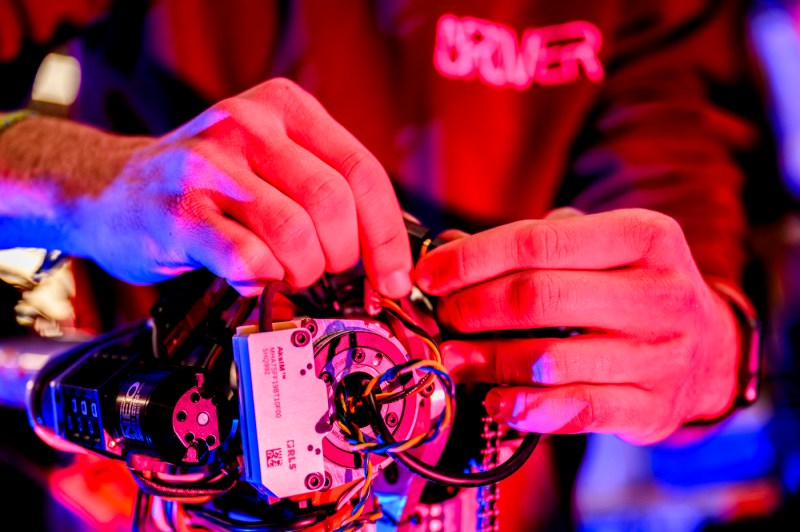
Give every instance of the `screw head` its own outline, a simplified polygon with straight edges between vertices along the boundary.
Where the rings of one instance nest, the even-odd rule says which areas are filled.
[[[352,360],[357,363],[362,363],[365,359],[365,355],[366,357],[364,350],[358,347],[352,355]]]
[[[320,376],[320,378],[326,385],[330,386],[332,383],[332,377],[330,373],[328,372],[323,372]]]
[[[310,332],[313,337],[317,331],[317,326],[315,320],[308,318],[303,318],[300,323],[301,327],[305,328]]]
[[[311,473],[306,476],[305,481],[305,485],[307,489],[312,490],[317,490],[321,488],[324,484],[324,477],[319,473]]]
[[[388,427],[393,427],[397,425],[399,420],[397,415],[393,412],[389,412],[386,417],[385,421]]]
[[[307,345],[310,341],[310,336],[309,332],[304,329],[301,329],[294,332],[291,337],[291,341],[293,345],[297,347],[301,347]]]

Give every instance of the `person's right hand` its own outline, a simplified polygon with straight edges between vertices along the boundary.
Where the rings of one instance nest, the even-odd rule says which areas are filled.
[[[93,195],[77,198],[74,234],[79,253],[90,258],[121,279],[134,283],[153,283],[201,266],[224,278],[242,294],[255,296],[266,281],[283,279],[297,288],[313,284],[325,271],[339,272],[355,265],[360,257],[373,286],[386,297],[406,296],[410,289],[411,256],[400,208],[385,170],[358,140],[333,119],[315,98],[287,79],[273,79],[230,99],[223,100],[180,128],[156,140],[137,144],[109,185]]]

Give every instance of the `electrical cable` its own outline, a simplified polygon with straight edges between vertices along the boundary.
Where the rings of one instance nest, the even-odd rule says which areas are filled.
[[[506,478],[522,467],[534,450],[539,441],[541,435],[537,433],[528,433],[512,456],[493,470],[467,473],[448,472],[426,463],[405,452],[396,452],[388,451],[388,454],[412,472],[427,480],[441,484],[465,488],[478,487],[498,482]],[[374,394],[370,394],[366,399],[367,412],[371,426],[385,443],[390,444],[397,442],[381,418],[379,408]]]
[[[236,475],[224,475],[214,480],[188,483],[165,482],[154,478],[148,478],[140,471],[131,470],[134,479],[141,489],[152,495],[171,498],[185,498],[216,497],[228,492],[236,485],[238,478]]]
[[[184,506],[184,510],[192,517],[199,517],[216,526],[220,526],[227,530],[237,532],[261,532],[296,531],[305,529],[318,523],[328,517],[330,510],[324,507],[300,517],[291,518],[281,522],[275,521],[246,521],[229,517],[220,512],[201,507]]]

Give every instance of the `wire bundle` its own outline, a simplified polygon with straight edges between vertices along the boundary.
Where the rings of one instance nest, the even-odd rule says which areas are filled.
[[[381,304],[384,310],[390,313],[424,341],[430,349],[433,359],[416,359],[394,366],[385,372],[372,378],[360,395],[347,397],[345,389],[340,389],[336,397],[336,422],[348,440],[353,451],[361,453],[365,477],[359,487],[359,497],[349,517],[344,521],[340,530],[359,529],[365,522],[374,522],[383,515],[375,500],[376,510],[367,514],[363,513],[372,494],[372,483],[376,474],[370,455],[384,455],[394,452],[403,452],[433,440],[452,423],[455,386],[442,363],[441,354],[435,341],[409,316],[393,301],[381,297]],[[369,397],[377,405],[384,405],[411,397],[432,386],[434,378],[439,378],[445,391],[445,407],[442,413],[431,425],[429,430],[402,441],[385,442],[380,439],[377,430],[373,428],[377,438],[373,441],[366,441],[363,432],[353,418],[359,409],[369,409]],[[384,385],[396,382],[403,376],[410,375],[420,371],[425,374],[408,387],[393,391],[381,391]],[[347,500],[349,493],[341,498]]]

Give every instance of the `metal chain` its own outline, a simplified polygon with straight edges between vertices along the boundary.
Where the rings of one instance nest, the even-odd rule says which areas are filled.
[[[499,510],[497,505],[499,496],[499,485],[495,483],[478,488],[477,495],[476,532],[499,532]],[[497,423],[493,421],[491,417],[482,417],[483,427],[482,438],[484,442],[484,447],[482,451],[482,460],[481,469],[485,471],[495,468],[498,464],[499,429]]]

